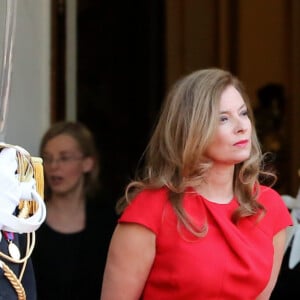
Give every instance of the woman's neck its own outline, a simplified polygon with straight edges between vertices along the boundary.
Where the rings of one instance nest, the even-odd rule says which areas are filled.
[[[233,197],[233,180],[234,168],[211,168],[200,185],[195,188],[196,191],[208,200],[218,203],[227,203],[231,201]]]
[[[53,194],[47,203],[47,217],[46,221],[49,226],[55,230],[64,233],[73,233],[81,231],[85,228],[85,200],[84,195],[80,194],[67,195]]]
[[[76,210],[80,208],[84,207],[85,200],[85,196],[83,193],[75,192],[77,193],[73,193],[63,194],[53,193],[47,202],[48,204],[46,205],[54,207],[58,210],[65,211],[67,212],[71,210]]]

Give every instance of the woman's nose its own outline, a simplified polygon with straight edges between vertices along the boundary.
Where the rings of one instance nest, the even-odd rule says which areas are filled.
[[[249,124],[248,120],[243,119],[239,118],[237,118],[236,121],[235,128],[235,132],[238,133],[242,133],[246,132],[249,126]]]

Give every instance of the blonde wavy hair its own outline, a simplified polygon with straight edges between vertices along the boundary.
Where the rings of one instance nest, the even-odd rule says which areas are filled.
[[[162,187],[167,187],[169,192],[169,199],[180,221],[189,230],[196,235],[204,235],[207,229],[205,224],[200,228],[195,226],[188,216],[183,207],[182,202],[183,194],[187,187],[195,187],[203,181],[204,176],[213,163],[204,154],[213,137],[219,122],[219,112],[220,98],[223,91],[230,85],[234,86],[240,93],[246,104],[252,126],[251,146],[251,153],[248,159],[234,166],[233,191],[240,205],[231,218],[236,224],[240,218],[255,215],[258,211],[264,212],[264,208],[257,200],[259,178],[271,177],[273,184],[276,180],[276,174],[264,170],[263,157],[255,129],[254,117],[249,100],[242,83],[228,71],[215,68],[194,71],[193,73],[184,77],[173,85],[162,106],[160,117],[144,154],[145,162],[141,175],[127,185],[125,194],[117,203],[116,210],[120,214],[137,194],[144,189],[158,189]]]

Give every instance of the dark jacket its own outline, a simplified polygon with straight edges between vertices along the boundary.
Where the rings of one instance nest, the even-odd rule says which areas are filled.
[[[112,209],[102,204],[99,196],[95,201],[91,200],[87,200],[86,213],[86,229],[80,232],[69,234],[64,234],[57,232],[51,228],[45,223],[38,229],[36,245],[32,257],[36,277],[38,300],[99,300],[103,274],[105,265],[107,252],[112,232],[115,226],[116,218]]]
[[[26,296],[26,300],[36,300],[36,286],[35,281],[31,259],[30,258],[27,262],[25,271],[21,282],[25,290]],[[17,300],[18,298],[17,294],[15,290],[9,281],[4,274],[2,268],[0,268],[0,300]],[[14,234],[14,242],[18,247],[21,253],[22,257],[25,253],[26,246],[27,240],[27,234],[21,234],[23,235]],[[16,264],[8,261],[0,255],[0,260],[4,262],[14,273],[18,278],[23,265],[24,264]],[[0,244],[0,251],[5,254],[8,254],[8,243],[3,234]]]

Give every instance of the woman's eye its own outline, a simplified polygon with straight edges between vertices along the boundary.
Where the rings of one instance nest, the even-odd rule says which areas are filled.
[[[242,111],[242,115],[244,116],[248,116],[248,110],[244,110],[246,111]]]
[[[59,159],[60,161],[65,162],[69,161],[73,158],[72,157],[68,156],[61,156]]]
[[[54,160],[53,159],[52,157],[44,156],[43,155],[43,159],[44,163],[50,163]]]
[[[221,116],[220,119],[221,122],[224,122],[228,120],[228,117],[224,116]]]

